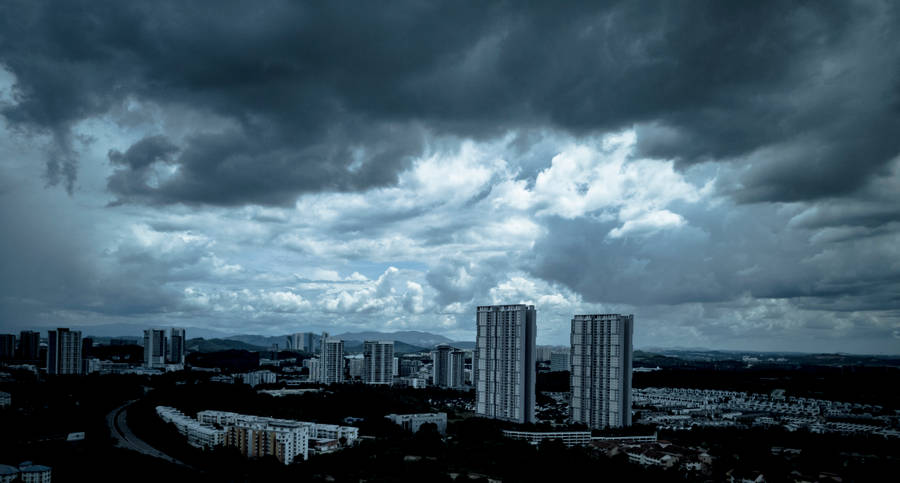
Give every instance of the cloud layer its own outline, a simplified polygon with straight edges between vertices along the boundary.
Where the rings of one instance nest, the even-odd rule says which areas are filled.
[[[495,302],[535,302],[541,314],[541,343],[566,343],[571,314],[596,311],[636,313],[638,344],[900,353],[900,67],[897,5],[874,1],[801,4],[787,2],[656,4],[638,2],[537,4],[460,2],[369,4],[280,2],[252,8],[243,3],[9,2],[0,17],[0,219],[10,232],[0,240],[1,326],[122,321],[212,326],[231,331],[284,332],[303,329],[425,329],[471,339],[474,305]]]

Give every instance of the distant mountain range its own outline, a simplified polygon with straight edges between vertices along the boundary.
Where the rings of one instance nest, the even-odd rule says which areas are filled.
[[[190,327],[167,325],[156,325],[152,326],[133,324],[113,323],[115,324],[104,324],[85,326],[69,326],[64,324],[60,324],[61,327],[70,327],[71,329],[81,331],[83,337],[108,338],[133,337],[143,337],[143,330],[150,328],[159,328],[164,329],[168,332],[170,327],[176,327],[185,328],[188,338],[199,337],[207,339],[228,337],[227,333],[213,329],[194,327]],[[57,326],[48,327],[44,326],[41,327],[15,327],[8,329],[0,329],[3,331],[17,332],[21,330],[36,330],[41,332],[46,335],[47,331],[56,329]]]
[[[237,340],[221,339],[216,338],[210,339],[194,338],[187,341],[186,346],[187,350],[205,353],[210,352],[215,352],[229,350],[244,350],[256,352],[266,349],[265,348],[245,343]]]
[[[475,343],[471,341],[455,341],[443,336],[425,332],[415,331],[401,331],[392,333],[370,331],[337,334],[333,336],[343,339],[345,352],[350,353],[361,353],[363,349],[363,343],[367,340],[385,340],[394,341],[394,351],[398,354],[413,353],[431,350],[435,346],[439,344],[447,344],[460,349],[473,349]],[[243,334],[205,340],[202,345],[198,343],[197,347],[202,353],[211,350],[242,349],[259,351],[269,349],[275,344],[282,350],[288,349],[288,334],[281,336],[266,336],[250,334]],[[321,335],[314,334],[314,344],[318,345]],[[223,347],[220,349],[214,349],[214,347]]]
[[[333,335],[345,340],[345,350],[350,353],[361,352],[363,342],[367,340],[391,340],[395,342],[395,352],[400,354],[431,350],[438,344],[448,344],[456,348],[469,350],[474,348],[474,341],[456,341],[441,335],[420,331],[401,331],[393,332],[362,331],[342,333]],[[238,349],[257,351],[271,349],[276,343],[280,350],[288,350],[288,334],[273,336],[249,334],[230,335],[220,330],[196,327],[184,327],[188,338],[188,349],[203,352],[210,352],[219,350]],[[107,338],[133,338],[140,342],[144,330],[151,326],[133,324],[118,323],[76,327],[72,328],[81,331],[84,337]],[[20,330],[39,330],[45,333],[54,327],[31,327]],[[315,333],[314,344],[318,346],[320,334]],[[167,329],[172,326],[158,325],[151,327]]]
[[[444,343],[451,343],[452,340],[443,336],[425,332],[415,331],[401,331],[390,333],[371,331],[365,332],[357,332],[338,334],[334,337],[339,337],[345,340],[354,340],[358,341],[373,340],[390,340],[424,348],[432,348],[436,345]]]
[[[363,342],[369,340],[389,340],[395,342],[395,352],[400,353],[418,352],[431,349],[438,344],[449,344],[457,348],[466,349],[474,348],[474,342],[465,341],[455,342],[448,338],[443,336],[426,332],[416,331],[380,332],[372,331],[364,332],[351,332],[332,335],[345,341],[345,352],[361,352]],[[271,348],[273,344],[277,344],[279,348],[286,349],[288,333],[282,336],[266,336],[246,334],[225,337],[225,339],[238,341],[265,349]],[[314,334],[314,343],[319,344],[320,334]]]

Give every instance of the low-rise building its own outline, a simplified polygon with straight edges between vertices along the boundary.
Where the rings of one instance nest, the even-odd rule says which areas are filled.
[[[229,447],[236,447],[245,457],[259,457],[272,455],[285,465],[291,464],[297,458],[307,459],[309,435],[307,428],[297,421],[242,415],[235,419],[234,423],[227,427],[225,435],[225,445]]]
[[[5,407],[7,407],[11,405],[11,397],[10,393],[0,391],[0,408]]]
[[[3,464],[0,464],[0,483],[11,483],[17,480],[19,473],[19,471],[17,467],[7,465]]]
[[[447,414],[443,412],[438,413],[401,414],[391,414],[384,417],[401,426],[406,430],[414,433],[418,432],[422,425],[428,423],[436,424],[439,434],[446,434],[447,418]]]
[[[349,445],[355,443],[359,437],[359,428],[351,426],[344,426],[329,424],[321,424],[313,422],[286,420],[279,421],[289,421],[297,423],[306,429],[309,438],[334,439],[340,441],[343,439],[345,445]],[[207,424],[212,424],[224,427],[235,425],[240,420],[249,418],[251,419],[256,418],[265,420],[272,419],[259,416],[250,416],[232,412],[207,410],[198,412],[197,417],[198,421]]]
[[[591,443],[591,431],[563,431],[549,432],[527,431],[503,430],[503,435],[508,438],[527,441],[532,444],[537,445],[544,441],[558,440],[568,447],[577,446],[585,446]]]
[[[187,416],[175,408],[163,406],[158,406],[156,409],[158,415],[165,422],[174,424],[180,433],[186,437],[189,444],[198,448],[207,449],[224,444],[225,440],[225,430],[217,428],[207,423],[203,423]]]
[[[52,469],[47,466],[34,464],[29,461],[27,461],[20,464],[18,468],[19,473],[18,476],[19,480],[23,483],[51,483],[52,475]]]

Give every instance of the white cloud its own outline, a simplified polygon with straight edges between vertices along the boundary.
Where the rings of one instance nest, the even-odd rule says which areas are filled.
[[[660,210],[643,214],[637,218],[628,220],[620,227],[615,228],[608,233],[609,238],[619,238],[630,235],[646,235],[651,234],[663,229],[680,227],[685,223],[684,218],[679,215],[666,210]]]

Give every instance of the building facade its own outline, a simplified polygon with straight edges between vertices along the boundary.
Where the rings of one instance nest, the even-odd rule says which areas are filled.
[[[423,365],[421,361],[417,359],[401,358],[399,362],[399,377],[405,377],[414,376],[418,374]]]
[[[323,333],[320,344],[319,373],[318,382],[323,384],[342,383],[344,379],[343,339],[329,337],[327,333]]]
[[[485,417],[521,423],[534,422],[536,369],[535,339],[536,335],[536,313],[534,305],[510,305],[478,306],[477,311],[477,335],[473,366],[473,380],[476,390],[476,414]]]
[[[553,351],[550,355],[550,371],[555,372],[570,371],[570,351]]]
[[[633,315],[601,314],[597,315],[575,315],[571,322],[570,386],[571,390],[570,416],[573,422],[582,423],[593,429],[630,426],[632,421],[631,414],[632,351]]]
[[[19,339],[19,359],[26,361],[31,361],[40,360],[40,333],[35,331],[21,331]]]
[[[81,348],[81,331],[71,331],[66,328],[58,328],[60,329],[48,331],[48,339],[47,368],[48,374],[58,374],[62,375],[81,374],[82,366]]]
[[[364,341],[364,356],[363,381],[367,384],[392,384],[393,379],[394,345],[394,341]]]
[[[143,338],[144,360],[144,366],[147,368],[165,368],[166,362],[166,338],[164,329],[145,329]]]

